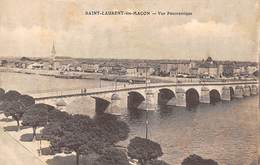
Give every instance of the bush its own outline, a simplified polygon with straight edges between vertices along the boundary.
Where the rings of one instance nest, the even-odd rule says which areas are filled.
[[[20,93],[14,90],[10,90],[3,95],[3,100],[6,101],[18,101],[18,100],[21,95]]]
[[[211,159],[204,159],[201,157],[195,154],[194,154],[192,155],[191,155],[183,160],[182,165],[217,165],[219,164],[215,161]]]
[[[115,148],[109,148],[105,150],[104,154],[103,154],[95,161],[94,165],[130,165],[126,155],[123,151]]]
[[[34,104],[28,108],[23,115],[22,120],[22,125],[27,126],[29,126],[33,128],[33,139],[35,138],[36,134],[36,130],[38,127],[45,126],[47,124],[48,118],[48,111],[51,106],[49,107],[48,105],[44,104]]]
[[[153,161],[149,161],[145,164],[148,165],[169,165],[169,164],[161,160],[151,160]]]
[[[130,140],[130,143],[127,148],[128,150],[128,156],[133,159],[136,159],[140,162],[138,163],[144,164],[147,162],[157,158],[163,155],[163,153],[160,144],[159,144],[148,139],[137,137],[134,138]]]

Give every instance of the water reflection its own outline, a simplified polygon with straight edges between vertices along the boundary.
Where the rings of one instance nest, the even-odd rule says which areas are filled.
[[[164,154],[163,159],[174,164],[180,164],[183,159],[191,154],[197,154],[203,157],[216,160],[220,164],[249,164],[255,160],[256,160],[256,138],[257,122],[256,117],[257,107],[256,102],[258,97],[249,97],[241,100],[236,99],[231,102],[219,102],[214,105],[210,104],[200,104],[195,108],[190,108],[167,106],[160,106],[159,111],[148,111],[149,121],[149,138],[159,142],[162,146],[165,154]],[[129,124],[131,128],[130,138],[136,136],[145,137],[145,115],[146,111],[137,109],[132,109],[123,117]]]

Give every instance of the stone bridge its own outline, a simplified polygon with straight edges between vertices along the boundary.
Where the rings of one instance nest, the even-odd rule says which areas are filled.
[[[112,113],[117,113],[121,114],[121,109],[133,109],[156,110],[158,105],[180,106],[189,108],[197,106],[200,103],[214,104],[220,101],[230,101],[233,99],[246,97],[254,95],[258,95],[258,81],[223,81],[219,82],[210,82],[168,83],[148,84],[146,87],[144,84],[120,86],[114,87],[107,87],[91,89],[87,89],[84,93],[81,89],[63,91],[32,94],[38,103],[47,103],[56,106],[67,106],[73,102],[77,104],[77,99],[85,97],[93,100],[93,105],[88,104],[86,108],[95,107],[96,114],[97,113],[106,111]]]

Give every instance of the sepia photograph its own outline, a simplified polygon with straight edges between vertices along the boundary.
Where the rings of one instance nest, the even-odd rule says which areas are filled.
[[[260,49],[260,0],[196,0],[190,1],[168,0],[104,0],[0,0],[0,165],[260,165],[259,61]]]

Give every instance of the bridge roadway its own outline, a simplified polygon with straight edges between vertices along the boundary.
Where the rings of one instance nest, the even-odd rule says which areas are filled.
[[[258,81],[216,81],[212,82],[196,82],[160,83],[154,84],[152,83],[147,85],[143,84],[135,84],[121,85],[116,87],[107,87],[88,89],[83,94],[82,89],[65,90],[63,91],[46,92],[31,94],[36,100],[37,103],[46,103],[55,106],[63,105],[65,108],[76,103],[81,99],[86,99],[90,102],[87,107],[95,107],[96,112],[112,111],[115,109],[147,109],[156,110],[158,105],[165,105],[187,107],[194,107],[200,103],[213,104],[221,100],[226,101],[230,101],[235,98],[241,98],[258,94]]]
[[[121,85],[116,87],[116,90],[113,86],[97,88],[86,89],[86,92],[84,93],[81,91],[83,88],[68,90],[59,91],[45,92],[35,93],[29,94],[37,100],[42,100],[60,98],[73,97],[90,95],[94,95],[107,93],[111,93],[123,91],[131,91],[135,90],[146,89],[146,85],[144,84],[129,84],[125,85]],[[251,85],[253,84],[258,85],[258,81],[224,81],[219,82],[199,82],[193,83],[195,82],[175,83],[152,83],[147,85],[147,89],[159,88],[178,87],[183,87],[187,86],[191,87],[200,86],[215,86],[236,85]]]

